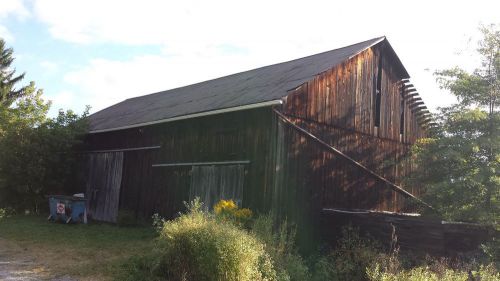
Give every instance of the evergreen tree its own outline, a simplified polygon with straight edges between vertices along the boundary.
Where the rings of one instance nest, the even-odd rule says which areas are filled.
[[[15,70],[11,67],[14,60],[12,48],[7,48],[4,40],[0,38],[0,106],[10,106],[16,98],[21,97],[24,95],[28,86],[24,86],[16,89],[16,84],[21,81],[24,77],[24,73],[16,75]]]

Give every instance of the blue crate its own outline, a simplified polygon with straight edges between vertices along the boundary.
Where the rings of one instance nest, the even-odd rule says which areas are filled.
[[[65,223],[87,223],[86,199],[78,197],[71,196],[55,195],[48,196],[49,202],[50,213],[49,220],[56,221],[61,221]]]

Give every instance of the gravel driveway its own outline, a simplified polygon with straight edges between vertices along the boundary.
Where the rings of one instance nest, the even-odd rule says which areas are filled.
[[[29,281],[42,280],[65,281],[77,281],[68,277],[56,278],[52,278],[46,268],[39,264],[31,257],[29,255],[26,250],[16,244],[1,238],[0,239],[0,280],[11,281]]]

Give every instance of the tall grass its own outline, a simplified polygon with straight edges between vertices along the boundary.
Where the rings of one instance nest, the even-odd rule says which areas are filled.
[[[251,233],[264,243],[266,252],[270,255],[277,272],[278,280],[288,281],[286,280],[295,281],[310,280],[310,275],[309,270],[303,258],[299,255],[295,245],[295,240],[296,228],[288,224],[286,220],[280,223],[275,221],[272,214],[268,214],[259,216],[255,219],[252,226]]]

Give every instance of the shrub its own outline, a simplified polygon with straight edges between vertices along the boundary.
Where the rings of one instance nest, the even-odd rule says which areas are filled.
[[[494,263],[496,267],[496,268],[500,268],[500,238],[496,237],[492,237],[494,238],[481,246],[483,252],[487,258],[490,263]]]
[[[6,210],[1,208],[0,209],[0,220],[2,220],[5,216],[6,218]]]
[[[230,222],[219,220],[202,210],[200,200],[195,200],[189,206],[189,211],[174,220],[165,222],[159,238],[160,244],[160,251],[159,258],[153,270],[157,276],[162,276],[168,280],[239,280],[244,281],[249,280],[276,280],[276,275],[270,258],[264,250],[264,245],[246,231],[239,228]]]
[[[295,236],[296,230],[294,226],[289,226],[286,220],[280,224],[276,223],[275,222],[271,213],[267,215],[262,215],[256,218],[253,224],[251,232],[265,244],[265,250],[271,256],[278,274],[278,279],[281,280],[301,281],[310,279],[308,268],[302,258],[298,253],[295,247]]]
[[[358,229],[351,226],[347,226],[342,229],[342,235],[338,242],[336,247],[328,254],[324,256],[320,256],[317,260],[313,269],[312,280],[367,280],[366,268],[381,259],[388,261],[388,256],[380,253],[380,247],[375,241],[361,236]]]
[[[159,234],[161,233],[164,225],[166,221],[165,219],[161,217],[158,213],[156,213],[152,215],[152,225],[158,235]]]
[[[493,281],[500,280],[500,274],[495,269],[493,265],[485,266],[481,266],[478,271],[470,271],[470,272],[459,270],[454,270],[447,268],[441,272],[434,272],[431,268],[426,266],[416,267],[409,270],[402,270],[395,273],[385,272],[378,262],[373,266],[367,269],[367,275],[371,281],[398,281],[402,280],[407,281],[466,281],[470,280]]]

